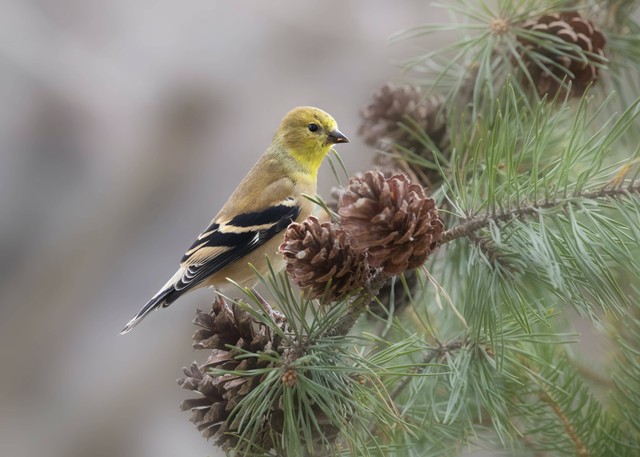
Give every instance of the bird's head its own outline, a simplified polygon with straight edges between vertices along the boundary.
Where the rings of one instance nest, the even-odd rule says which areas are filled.
[[[324,111],[314,107],[303,106],[292,109],[282,120],[275,134],[275,139],[282,144],[290,155],[311,172],[317,172],[324,158],[335,143],[349,143],[348,138],[338,130],[337,123],[332,116]]]

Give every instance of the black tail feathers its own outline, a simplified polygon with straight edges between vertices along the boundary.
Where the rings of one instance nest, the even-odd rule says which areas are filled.
[[[172,303],[176,298],[171,296],[175,291],[173,287],[170,287],[161,291],[144,305],[142,309],[131,319],[120,333],[125,334],[130,331],[152,311],[160,307],[165,307]]]

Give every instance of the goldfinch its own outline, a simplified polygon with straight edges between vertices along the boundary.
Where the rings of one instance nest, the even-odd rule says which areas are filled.
[[[312,213],[312,203],[302,195],[315,195],[317,186],[317,172],[324,158],[335,144],[349,142],[348,138],[338,130],[337,122],[327,113],[315,107],[297,107],[285,115],[275,133],[271,144],[235,190],[219,212],[186,252],[181,261],[179,269],[171,278],[127,324],[120,334],[126,334],[154,309],[168,306],[183,294],[204,286],[211,286],[219,290],[229,278],[242,285],[252,287],[257,281],[249,263],[260,272],[266,273],[268,266],[267,255],[275,268],[281,268],[285,262],[278,256],[273,256],[282,240],[282,232],[292,222],[303,220]]]

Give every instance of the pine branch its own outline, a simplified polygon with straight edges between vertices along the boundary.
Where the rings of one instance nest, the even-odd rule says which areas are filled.
[[[578,457],[590,457],[586,447],[569,419],[564,413],[561,408],[548,393],[543,390],[539,395],[540,400],[549,405],[550,407],[561,422],[571,440],[574,444],[576,449],[576,453]]]
[[[426,353],[421,361],[420,366],[431,363],[435,360],[443,358],[445,355],[458,350],[464,347],[470,342],[466,337],[460,337],[446,344],[442,344],[439,341],[437,346]],[[413,376],[406,376],[394,387],[390,393],[390,397],[394,399],[407,387]],[[420,367],[413,368],[413,374],[418,374],[420,371]]]
[[[400,380],[388,394],[389,398],[395,403],[396,398],[400,395],[409,384],[414,377],[414,375],[419,375],[421,369],[424,365],[432,363],[436,360],[442,358],[446,355],[463,348],[470,341],[465,337],[460,337],[446,344],[439,343],[436,347],[426,352],[418,366],[414,367],[409,373]],[[377,434],[379,430],[379,424],[375,423],[372,423],[369,428],[369,432],[372,436]]]
[[[506,270],[511,272],[514,271],[514,267],[508,261],[500,250],[495,248],[495,244],[491,238],[479,235],[475,232],[470,232],[467,236],[472,243],[477,246],[480,251],[486,256],[490,263],[494,264],[498,264]]]
[[[382,286],[391,278],[381,272],[378,272],[370,278],[369,283],[361,293],[352,298],[347,310],[334,325],[325,332],[324,336],[330,337],[347,335],[364,312],[377,295]]]
[[[631,184],[623,188],[619,187],[609,189],[605,188],[598,191],[580,192],[570,197],[561,199],[544,199],[529,205],[513,208],[509,210],[494,214],[490,214],[468,218],[463,222],[444,232],[438,243],[442,245],[463,237],[471,238],[476,231],[486,228],[493,222],[497,223],[509,221],[514,218],[519,218],[532,215],[537,213],[541,210],[562,208],[568,205],[575,205],[583,200],[595,200],[614,199],[618,197],[634,195],[640,195],[640,185]]]

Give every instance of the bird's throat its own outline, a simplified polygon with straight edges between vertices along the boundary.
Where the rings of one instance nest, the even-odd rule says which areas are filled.
[[[305,172],[311,174],[315,178],[324,159],[331,149],[331,145],[316,149],[310,149],[301,151],[299,150],[295,150],[291,151],[291,154],[295,159],[299,167]]]

